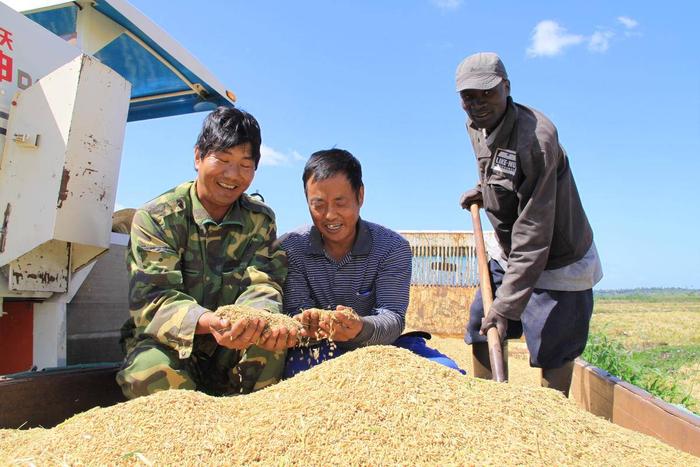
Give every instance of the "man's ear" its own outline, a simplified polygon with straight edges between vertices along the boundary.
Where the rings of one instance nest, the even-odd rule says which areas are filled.
[[[507,96],[510,96],[510,81],[507,79],[503,79],[505,90]]]
[[[361,185],[358,191],[358,201],[359,207],[362,207],[364,199],[364,185]]]
[[[196,147],[195,146],[194,153],[194,167],[196,171],[198,171],[199,165],[201,162],[201,158],[199,157],[200,153],[199,149]]]

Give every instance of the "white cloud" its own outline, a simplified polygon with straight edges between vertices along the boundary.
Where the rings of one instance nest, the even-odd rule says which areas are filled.
[[[632,18],[625,16],[619,16],[617,19],[620,23],[624,25],[627,29],[633,29],[637,27],[639,23],[635,20]]]
[[[305,159],[296,151],[292,151],[289,153],[284,153],[263,144],[261,146],[261,154],[260,165],[269,166],[289,165],[292,161],[299,161]]]
[[[566,47],[579,44],[585,40],[585,37],[581,35],[570,34],[561,26],[557,22],[549,20],[545,20],[538,23],[535,27],[532,36],[532,41],[531,45],[527,50],[527,54],[532,57],[543,56],[554,56],[560,54]]]
[[[114,211],[119,211],[117,210],[125,209],[126,207],[126,206],[118,202],[116,202],[114,207]]]
[[[607,51],[609,47],[610,40],[615,34],[611,31],[596,31],[590,38],[588,44],[588,50],[594,52],[603,53]]]
[[[617,19],[619,23],[621,23],[625,28],[624,36],[629,37],[641,36],[641,34],[636,27],[639,25],[638,21],[632,18],[624,16],[619,16]]]
[[[431,0],[433,4],[439,8],[444,11],[450,11],[458,9],[462,4],[464,0]]]
[[[608,27],[603,27],[589,35],[570,34],[563,26],[552,20],[543,20],[536,25],[532,34],[532,42],[526,51],[528,56],[532,57],[545,56],[553,56],[561,54],[565,48],[576,45],[587,44],[588,51],[594,53],[605,53],[610,47],[612,39],[618,34],[622,34],[620,31],[616,32]],[[616,19],[625,27],[624,36],[629,37],[641,35],[635,29],[639,25],[637,21],[629,17],[621,16]]]

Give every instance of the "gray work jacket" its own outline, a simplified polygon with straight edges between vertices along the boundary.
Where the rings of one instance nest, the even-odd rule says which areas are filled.
[[[499,315],[512,319],[519,319],[543,270],[564,267],[581,259],[591,247],[593,235],[578,193],[566,153],[559,143],[556,128],[547,117],[535,110],[513,102],[509,96],[507,111],[499,127],[488,138],[468,121],[467,128],[476,157],[484,206],[509,265],[492,307]]]

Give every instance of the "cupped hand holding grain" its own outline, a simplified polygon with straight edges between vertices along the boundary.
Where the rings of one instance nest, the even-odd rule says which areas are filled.
[[[355,313],[353,309],[349,307],[338,305],[335,313],[329,313],[322,316],[319,322],[319,327],[321,334],[328,336],[332,340],[336,342],[343,342],[351,340],[359,334],[363,327],[363,323],[359,316]]]
[[[299,342],[299,338],[302,326],[299,322],[286,315],[279,313],[273,313],[264,309],[259,309],[242,304],[233,304],[219,307],[215,312],[217,318],[232,321],[247,320],[253,322],[262,321],[263,325],[262,333],[256,335],[259,337],[249,343],[270,351],[274,351],[281,350],[295,346]]]
[[[303,310],[298,314],[293,317],[302,324],[301,336],[310,339],[319,339],[322,337],[319,332],[319,324],[321,313],[325,310],[321,310],[314,308]]]
[[[258,318],[242,318],[232,323],[228,318],[221,318],[212,312],[205,312],[199,319],[197,325],[197,333],[211,333],[214,337],[218,345],[231,349],[246,349],[260,340],[266,325],[265,320]]]
[[[293,347],[298,343],[299,333],[297,329],[293,328],[290,329],[283,326],[271,327],[271,329],[263,334],[257,345],[265,350],[272,351],[278,351]]]

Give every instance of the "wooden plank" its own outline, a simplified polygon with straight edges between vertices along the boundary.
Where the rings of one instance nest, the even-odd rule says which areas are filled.
[[[571,394],[579,406],[590,412],[603,417],[623,427],[652,436],[678,449],[700,457],[700,417],[682,410],[655,397],[642,389],[621,380],[600,369],[589,364],[581,359],[577,359],[574,371]]]
[[[628,383],[620,383],[615,386],[615,401],[612,421],[621,426],[653,436],[676,448],[700,457],[700,417],[682,411],[675,407]]]
[[[126,401],[114,379],[120,365],[110,364],[94,367],[67,368],[47,371],[4,376],[0,378],[0,428],[15,428],[52,427],[76,414],[98,406],[105,407]]]
[[[580,407],[598,416],[611,420],[613,415],[614,389],[617,379],[608,373],[598,368],[594,367],[581,359],[577,359],[574,368],[574,377],[572,381],[571,393],[573,398]]]

